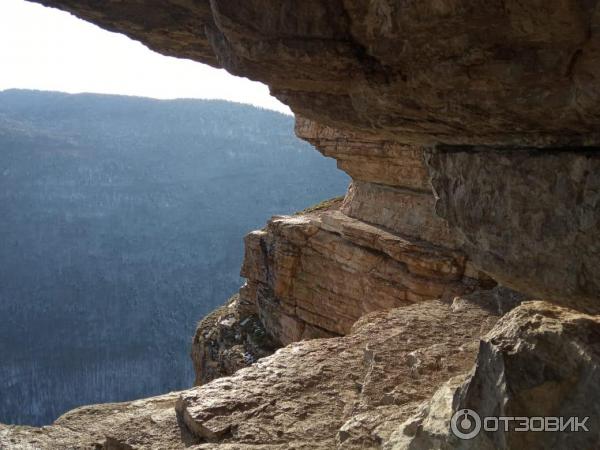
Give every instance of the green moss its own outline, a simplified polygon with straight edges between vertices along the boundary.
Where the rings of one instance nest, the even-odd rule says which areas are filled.
[[[295,213],[293,215],[301,215],[315,212],[322,211],[339,207],[345,196],[339,196],[329,199],[325,200]]]

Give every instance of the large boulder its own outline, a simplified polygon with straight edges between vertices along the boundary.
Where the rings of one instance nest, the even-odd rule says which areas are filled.
[[[586,314],[538,301],[525,303],[503,317],[481,343],[473,373],[469,376],[459,376],[446,383],[420,411],[393,434],[386,448],[401,450],[447,449],[482,450],[536,449],[545,450],[595,449],[600,447],[600,405],[597,401],[600,395],[600,316]],[[451,431],[451,419],[456,413],[460,418],[466,409],[474,411],[481,419],[482,430],[470,439],[460,439]],[[538,418],[530,422],[511,421],[507,432],[498,420],[498,431],[491,431],[497,424],[492,418],[486,430],[485,417],[511,417],[516,418],[549,417],[562,418],[566,428],[561,432],[556,432],[556,420],[552,418],[547,432],[534,431],[526,432],[515,430],[526,426],[537,429],[542,425]],[[475,418],[468,429],[457,429],[464,433],[475,430]]]

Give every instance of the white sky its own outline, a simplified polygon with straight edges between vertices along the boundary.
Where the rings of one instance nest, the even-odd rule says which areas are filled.
[[[0,90],[16,88],[60,91],[73,93],[86,92],[132,95],[159,98],[216,98],[251,104],[288,113],[289,109],[270,95],[266,86],[196,62],[163,56],[122,35],[108,32],[64,12],[21,0],[0,0]]]

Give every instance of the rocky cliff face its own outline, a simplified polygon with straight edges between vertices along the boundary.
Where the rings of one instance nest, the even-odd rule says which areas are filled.
[[[289,217],[273,217],[264,229],[250,233],[245,240],[246,252],[241,274],[248,280],[240,291],[240,300],[256,309],[252,313],[259,317],[270,339],[279,346],[306,339],[346,335],[359,318],[370,312],[405,306],[425,300],[438,299],[450,300],[455,296],[483,288],[492,288],[495,282],[472,265],[466,255],[459,250],[456,236],[444,220],[434,215],[434,198],[424,160],[424,147],[404,145],[358,133],[344,132],[299,117],[297,121],[296,134],[312,143],[323,153],[338,160],[340,166],[352,176],[353,181],[343,201],[330,202],[326,207]],[[192,355],[197,368],[203,365],[199,360],[206,343],[194,342]],[[200,374],[198,379],[213,379],[204,375]]]
[[[297,217],[277,217],[272,219],[265,230],[250,233],[246,239],[246,258],[241,272],[248,280],[241,292],[241,297],[256,305],[262,320],[271,336],[284,345],[303,339],[347,334],[356,320],[368,312],[403,306],[429,299],[448,298],[470,291],[483,284],[481,278],[487,283],[494,283],[482,274],[468,271],[466,258],[463,254],[393,233],[387,230],[347,216],[338,210],[329,211]]]
[[[542,150],[527,148],[440,147],[429,152],[428,161],[432,175],[432,182],[438,197],[436,213],[443,218],[460,234],[465,250],[479,267],[483,267],[497,279],[522,291],[533,292],[540,297],[598,313],[600,294],[600,245],[597,237],[600,226],[600,153],[594,148],[555,148]]]
[[[390,440],[390,445],[399,448],[422,449],[523,449],[574,448],[589,449],[598,448],[600,411],[598,406],[599,362],[598,333],[600,329],[600,316],[586,314],[542,302],[528,302],[502,318],[493,330],[482,340],[475,368],[471,374],[454,378],[444,385],[420,411],[397,430]],[[460,440],[448,432],[452,412],[466,408],[476,411],[482,416],[575,418],[586,427],[573,430],[568,425],[562,433],[514,432],[515,423],[507,431],[502,426],[497,432],[482,432],[471,440]],[[533,426],[540,428],[539,422]]]
[[[113,2],[41,0],[44,4],[58,6],[112,30],[124,32],[167,54],[196,59],[269,84],[272,92],[297,112],[297,133],[325,155],[333,158],[354,180],[341,204],[291,217],[276,217],[246,238],[246,256],[241,273],[248,279],[237,298],[243,312],[223,311],[201,323],[192,350],[202,386],[188,391],[121,405],[88,407],[69,413],[43,431],[10,426],[0,429],[0,444],[54,448],[93,445],[106,448],[416,448],[596,448],[600,446],[597,382],[600,333],[598,326],[600,197],[598,155],[600,112],[598,70],[600,7],[596,1],[552,0],[543,2],[442,0],[414,2],[342,0],[288,0]],[[484,432],[471,442],[450,435],[452,413],[469,407],[484,415],[589,415],[591,431],[578,435]],[[278,351],[254,364],[239,357],[253,348],[240,326],[247,317],[255,318]],[[542,301],[518,304],[524,296],[502,288],[491,289],[495,280]]]

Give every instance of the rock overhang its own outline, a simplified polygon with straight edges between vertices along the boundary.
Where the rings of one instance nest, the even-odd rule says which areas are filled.
[[[40,3],[64,9],[105,28],[127,34],[161,53],[200,61],[269,84],[272,93],[290,106],[294,112],[331,126],[376,133],[401,142],[425,143],[551,146],[599,144],[600,90],[597,75],[600,64],[600,12],[596,1],[548,0],[543,2],[444,0],[414,2],[342,0],[281,0],[213,1],[165,0],[148,3],[135,0],[118,1],[35,0]]]

